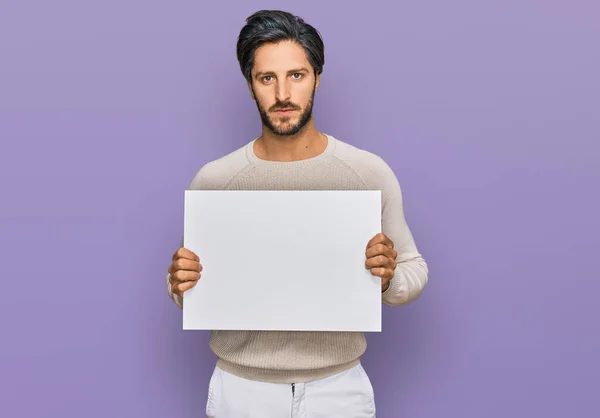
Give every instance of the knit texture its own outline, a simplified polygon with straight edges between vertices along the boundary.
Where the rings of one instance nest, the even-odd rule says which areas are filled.
[[[388,289],[382,295],[382,303],[392,306],[400,306],[411,302],[420,296],[428,280],[428,267],[418,249],[405,219],[400,185],[393,171],[379,156],[346,143],[329,135],[326,150],[313,158],[289,162],[266,161],[258,158],[253,149],[255,140],[221,158],[206,164],[197,172],[190,184],[189,190],[380,190],[382,194],[382,230],[394,243],[394,249],[398,252],[395,274]],[[295,332],[273,331],[211,331],[210,346],[217,357],[217,365],[227,371],[241,377],[254,380],[283,383],[303,382],[323,378],[340,372],[357,365],[367,346],[364,332]],[[168,294],[178,307],[183,308],[184,298],[172,293],[167,276]],[[331,294],[332,309],[344,302]]]

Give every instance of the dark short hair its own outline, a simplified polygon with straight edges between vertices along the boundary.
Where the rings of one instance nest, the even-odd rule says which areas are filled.
[[[275,43],[288,40],[294,41],[303,47],[314,70],[315,74],[321,74],[324,66],[324,44],[320,34],[314,27],[308,24],[301,18],[290,13],[278,10],[262,10],[253,14],[246,19],[246,25],[241,29],[237,43],[237,57],[242,73],[247,80],[251,82],[251,71],[254,65],[254,59],[256,50],[265,43]]]

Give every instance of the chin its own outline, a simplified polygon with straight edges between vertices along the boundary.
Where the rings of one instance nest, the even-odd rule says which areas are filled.
[[[287,132],[295,132],[298,128],[298,123],[291,123],[288,122],[284,123],[272,123],[272,126],[277,132],[288,134]]]
[[[275,126],[275,130],[272,130],[273,133],[280,136],[290,136],[295,134],[299,132],[299,128],[295,125],[293,126]]]

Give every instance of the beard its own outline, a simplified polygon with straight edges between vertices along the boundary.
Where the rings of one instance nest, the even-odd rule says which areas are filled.
[[[301,131],[307,124],[311,120],[312,116],[313,104],[316,84],[314,85],[311,97],[301,114],[298,120],[295,124],[290,123],[291,117],[284,116],[279,118],[280,122],[277,126],[266,110],[256,99],[257,106],[263,125],[274,134],[280,136],[289,136],[294,135]],[[286,109],[301,110],[301,107],[289,101],[283,102],[277,101],[269,110],[270,113],[280,109]]]

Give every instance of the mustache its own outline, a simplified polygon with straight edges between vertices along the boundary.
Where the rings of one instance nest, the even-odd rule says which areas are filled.
[[[272,112],[284,109],[299,110],[300,110],[300,107],[290,102],[279,102],[272,106],[268,111]]]

